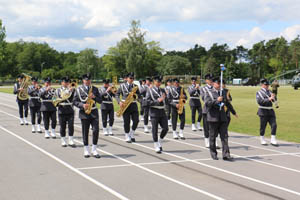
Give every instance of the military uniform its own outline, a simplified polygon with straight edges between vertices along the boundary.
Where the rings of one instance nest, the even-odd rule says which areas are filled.
[[[160,98],[164,95],[166,98],[166,94],[164,90],[155,86],[154,86],[148,90],[146,96],[148,104],[150,107],[150,114],[152,126],[152,135],[154,143],[154,146],[157,153],[161,153],[162,149],[161,141],[166,135],[168,131],[168,127],[167,118],[166,114],[164,110],[165,104],[164,106],[164,101],[160,102],[157,100]],[[158,124],[160,125],[162,129],[161,132],[159,140],[158,138]]]
[[[200,130],[201,129],[200,124],[202,117],[202,108],[200,98],[200,89],[195,87],[197,86],[194,84],[188,87],[188,91],[190,95],[190,97],[189,104],[191,109],[192,115],[192,130],[195,131],[198,129]],[[198,111],[197,128],[196,130],[195,121],[196,115],[196,111]]]
[[[168,102],[168,98],[166,98],[165,101],[165,109],[168,121],[168,126],[172,126],[171,119],[171,105],[169,101]],[[169,94],[171,89],[172,89],[172,86],[168,86],[168,84],[165,88],[165,91],[167,95]],[[169,79],[168,81],[170,81]]]
[[[272,96],[272,94],[268,89],[262,88],[256,94],[256,100],[258,104],[258,110],[257,114],[260,118],[260,129],[261,143],[262,145],[266,145],[266,141],[264,139],[265,130],[267,125],[267,123],[269,123],[271,127],[271,144],[275,146],[277,146],[278,145],[275,137],[277,128],[276,117],[273,107],[273,102],[268,99]],[[263,79],[262,84],[269,84],[267,80]]]
[[[180,93],[182,87],[180,85],[179,87],[173,86],[167,96],[169,103],[170,101],[172,116],[172,121],[173,137],[174,139],[178,139],[178,135],[176,131],[177,125],[178,116],[179,116],[180,122],[180,127],[179,136],[181,139],[185,139],[184,135],[183,137],[183,132],[185,124],[185,109],[184,107],[183,112],[180,116],[178,113],[178,109],[176,107],[177,104],[179,103]],[[183,89],[183,93],[185,97],[185,100],[187,100],[187,97],[185,92]]]
[[[137,103],[137,99],[136,98],[126,110],[123,114],[124,125],[125,137],[125,141],[129,143],[131,142],[135,142],[135,136],[134,136],[136,128],[137,128],[139,120],[139,116]],[[132,91],[133,87],[138,87],[138,86],[134,84],[130,84],[127,82],[122,84],[121,84],[116,94],[116,99],[119,104],[120,104],[121,101],[124,102],[131,91]],[[141,96],[139,91],[138,89],[136,93],[138,95],[138,99]],[[130,131],[130,121],[131,119],[133,123]],[[133,77],[133,73],[129,73],[131,74],[129,75]],[[122,100],[121,98],[120,96],[122,96]]]
[[[143,98],[142,94],[141,96],[138,101],[139,101],[140,105],[140,113],[141,119],[143,122],[144,118],[144,107],[142,105],[144,96]],[[142,91],[145,89],[145,84],[142,83],[146,81],[144,80],[143,80],[141,81],[140,82],[139,90]]]
[[[70,95],[71,96],[67,99],[63,101],[58,104],[58,115],[60,126],[60,134],[62,142],[62,146],[65,147],[67,146],[66,137],[66,127],[68,123],[68,129],[69,141],[68,145],[72,147],[76,147],[73,141],[74,129],[74,115],[73,100],[75,92],[75,89],[70,90],[69,88],[66,88],[62,86],[62,87],[56,90],[57,96],[57,97],[61,98],[62,97],[62,93]]]
[[[23,125],[25,124],[28,125],[28,122],[26,118],[27,118],[28,114],[28,98],[24,100],[19,99],[19,97],[17,96],[16,101],[18,104],[19,110],[20,124]],[[15,83],[14,87],[14,91],[13,93],[17,95],[20,91],[17,89],[20,89],[20,83],[18,82],[16,83]],[[19,78],[25,78],[20,76],[19,76]]]
[[[149,133],[148,125],[149,117],[149,112],[150,108],[147,101],[146,96],[147,92],[149,89],[149,85],[145,84],[140,92],[141,93],[142,99],[141,105],[143,109],[144,117],[144,131],[145,133]]]
[[[50,136],[49,131],[49,127],[50,121],[51,119],[51,134],[52,138],[56,138],[55,130],[57,122],[56,117],[56,108],[53,104],[52,98],[55,96],[55,89],[53,88],[51,88],[48,92],[46,87],[42,87],[39,92],[40,92],[41,105],[40,109],[41,113],[42,111],[44,124],[45,132],[45,137],[47,140]]]
[[[231,105],[232,98],[228,89],[226,88],[223,89],[223,90],[226,103],[227,106],[225,106],[225,110],[227,118],[227,126],[229,126],[231,119],[231,112],[234,116],[235,115],[237,114],[232,104]]]
[[[79,118],[81,119],[82,129],[82,134],[84,146],[84,157],[87,157],[86,158],[90,156],[89,147],[88,148],[89,143],[88,139],[90,126],[92,127],[92,132],[93,136],[92,141],[92,153],[96,158],[100,158],[99,154],[97,152],[97,146],[99,135],[99,115],[98,110],[96,106],[96,103],[102,104],[101,96],[100,96],[98,88],[94,86],[81,85],[76,90],[73,102],[74,105],[79,108]],[[90,114],[86,114],[85,112],[84,105],[88,99],[90,89],[91,87],[92,94],[96,97],[92,100],[95,100],[95,104],[92,106],[92,110]],[[83,75],[83,79],[90,80],[90,75],[86,74],[87,75]]]
[[[217,100],[220,95],[220,91],[214,88],[206,92],[204,100],[205,103],[207,116],[207,120],[209,127],[209,137],[210,153],[212,158],[216,160],[218,159],[217,155],[216,144],[216,137],[220,134],[222,145],[222,151],[223,159],[226,160],[232,160],[231,156],[230,158],[230,153],[228,143],[227,116],[225,111],[224,106],[228,106],[225,100],[224,92],[223,94],[222,92],[223,99],[222,103]]]
[[[39,88],[37,88],[33,85],[30,85],[28,89],[29,99],[29,103],[31,118],[32,128],[32,132],[35,132],[42,133],[40,123],[41,125],[41,118],[42,120],[40,108],[41,106],[40,96],[39,92]],[[36,122],[36,120],[37,121],[37,125]],[[36,119],[37,116],[37,120]]]
[[[115,94],[110,91],[107,91],[108,87],[103,87],[99,89],[99,92],[102,100],[101,107],[101,112],[103,127],[104,135],[113,135],[112,131],[112,127],[114,122],[114,112],[113,97],[115,97]],[[109,126],[107,129],[107,119],[109,116]]]

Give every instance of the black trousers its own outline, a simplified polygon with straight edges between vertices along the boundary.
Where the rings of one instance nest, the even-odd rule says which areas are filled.
[[[74,114],[59,114],[60,131],[60,135],[61,137],[65,137],[66,135],[66,127],[68,123],[68,132],[69,136],[73,136],[74,134]]]
[[[197,122],[200,122],[202,118],[202,110],[201,106],[189,106],[191,107],[192,119],[192,124],[195,124],[196,112],[197,110],[198,112],[198,118]]]
[[[45,130],[49,130],[50,119],[51,121],[51,128],[54,129],[56,128],[56,122],[57,124],[56,115],[56,111],[43,111],[43,118]]]
[[[28,100],[24,101],[17,101],[19,109],[19,114],[20,118],[24,118],[24,114],[25,114],[25,118],[27,118],[28,114]]]
[[[169,121],[171,118],[171,105],[170,104],[166,104],[166,110],[165,108],[166,112],[167,118]]]
[[[203,124],[204,134],[205,138],[209,138],[209,126],[207,120],[207,114],[205,113],[202,114],[203,118]]]
[[[173,107],[171,108],[172,112],[172,127],[173,131],[176,131],[177,126],[178,116],[179,116],[180,122],[180,129],[182,129],[183,131],[185,124],[185,109],[184,109],[182,114],[180,116],[178,113],[177,108],[175,107]]]
[[[157,117],[151,117],[152,129],[152,133],[153,141],[156,142],[158,141],[158,125],[160,125],[162,129],[160,134],[160,138],[163,139],[166,135],[168,131],[168,124],[167,117],[164,113],[163,116]]]
[[[144,106],[143,108],[142,104],[140,104],[140,115],[142,115],[143,117],[144,113]]]
[[[148,106],[144,106],[144,125],[148,125],[149,117],[149,113],[150,107]]]
[[[267,125],[267,123],[269,123],[271,127],[271,135],[276,135],[277,125],[276,121],[276,117],[274,116],[260,116],[260,136],[264,136],[266,127]]]
[[[230,153],[228,143],[228,137],[227,122],[208,122],[209,127],[209,131],[210,149],[210,153],[212,157],[213,157],[217,156],[216,143],[216,138],[220,133],[220,136],[222,144],[222,152],[223,158],[225,157],[229,157],[230,155]]]
[[[38,107],[30,107],[31,121],[32,125],[35,125],[36,123],[36,116],[37,118],[37,124],[41,124],[41,119],[42,119],[41,115],[40,106]]]
[[[106,128],[107,126],[107,119],[109,116],[109,126],[113,126],[114,120],[114,109],[109,109],[107,110],[101,110],[101,114],[102,118],[103,128]]]
[[[129,108],[124,112],[123,116],[124,124],[124,129],[125,133],[129,133],[130,131],[130,121],[131,119],[133,123],[132,126],[132,130],[134,130],[135,131],[138,125],[139,119],[139,114],[137,110],[132,110]]]
[[[91,125],[92,127],[92,141],[93,145],[97,145],[99,136],[99,118],[91,118],[91,117],[87,119],[81,119],[82,127],[82,134],[84,146],[88,146],[89,144],[89,139],[88,141],[89,133],[89,129]]]

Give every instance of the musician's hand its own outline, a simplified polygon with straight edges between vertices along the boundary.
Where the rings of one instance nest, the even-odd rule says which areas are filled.
[[[178,109],[179,108],[179,104],[176,104],[176,108]]]
[[[233,115],[237,118],[239,118],[237,114]]]
[[[89,105],[87,104],[83,104],[83,106],[85,110],[88,109]]]
[[[23,88],[19,88],[18,91],[23,91],[24,89]]]
[[[200,85],[198,83],[196,86],[196,89],[199,89]]]
[[[106,91],[107,92],[111,91],[112,87],[108,87]]]
[[[272,97],[267,98],[270,100],[268,101],[274,101],[274,98]]]
[[[224,101],[223,100],[223,97],[221,96],[219,96],[217,100],[220,102]]]
[[[94,99],[95,97],[95,96],[92,92],[89,96],[89,98],[90,98]]]
[[[161,102],[165,99],[162,97],[161,97],[157,99],[159,100],[157,101]]]
[[[123,107],[123,102],[122,101],[119,103],[120,107]]]

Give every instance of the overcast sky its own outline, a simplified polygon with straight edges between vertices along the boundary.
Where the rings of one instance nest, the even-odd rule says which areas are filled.
[[[186,50],[193,47],[196,43],[208,48],[214,43],[226,43],[233,47],[240,45],[251,47],[253,43],[277,37],[282,35],[290,41],[300,34],[300,0],[294,0],[0,0],[0,16],[6,28],[7,36],[7,41],[17,41],[21,39],[28,41],[46,42],[51,46],[60,51],[73,51],[78,52],[85,48],[94,48],[98,50],[100,55],[104,54],[110,46],[115,45],[121,38],[125,37],[130,25],[130,20],[135,19],[141,21],[142,27],[147,33],[147,40],[159,41],[164,50]]]

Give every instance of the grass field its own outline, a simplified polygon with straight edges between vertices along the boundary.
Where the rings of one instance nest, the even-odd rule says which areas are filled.
[[[279,90],[278,96],[280,108],[275,110],[277,117],[277,125],[278,123],[277,135],[278,139],[300,143],[300,90],[295,90],[289,86],[284,87],[280,87]],[[252,135],[259,135],[259,118],[256,113],[257,113],[257,105],[255,99],[255,95],[257,90],[259,90],[259,87],[252,87],[232,86],[227,88],[229,88],[233,98],[233,105],[238,114],[239,118],[236,118],[232,116],[232,120],[229,129],[230,131],[249,134]],[[190,107],[186,104],[186,123],[191,124],[191,114]],[[0,92],[12,93],[14,89],[10,88],[0,88]],[[266,136],[270,136],[270,129],[268,125],[266,132]],[[114,101],[115,108],[116,112],[120,107]]]

